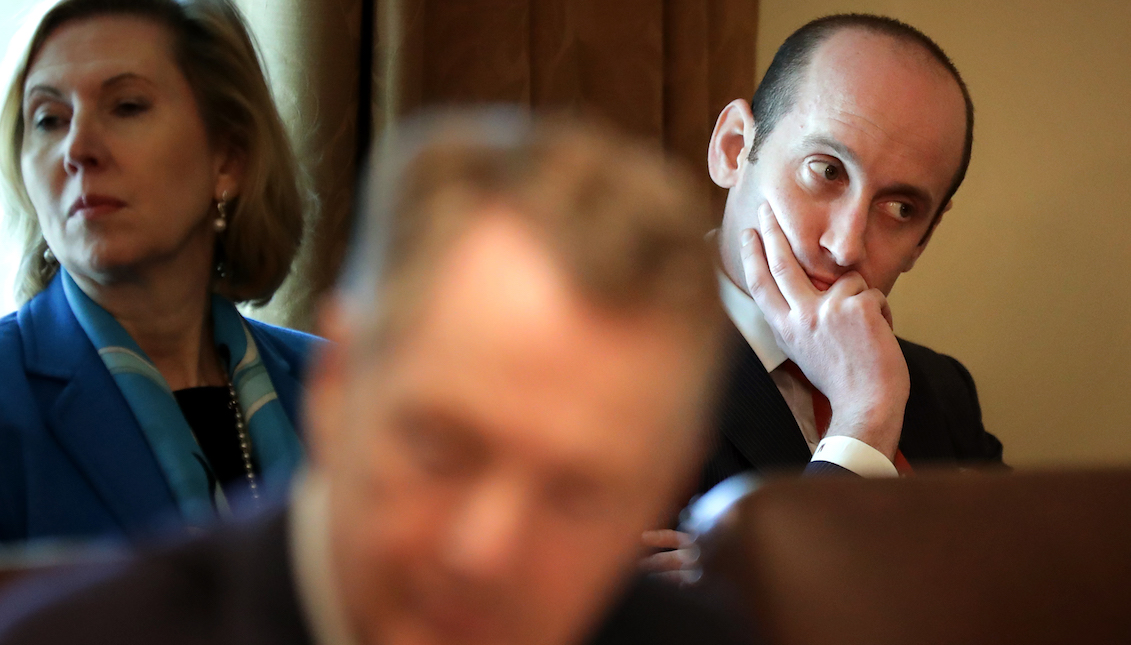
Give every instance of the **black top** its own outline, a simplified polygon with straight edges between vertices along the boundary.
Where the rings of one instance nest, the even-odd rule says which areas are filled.
[[[231,404],[230,392],[228,386],[206,386],[176,390],[174,394],[182,412],[209,463],[207,468],[210,481],[218,480],[227,495],[244,491],[247,486],[246,473],[236,425],[236,416]],[[253,468],[258,474],[258,466],[253,462]]]

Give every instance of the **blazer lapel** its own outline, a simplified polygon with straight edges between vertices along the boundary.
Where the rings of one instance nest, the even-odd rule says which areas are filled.
[[[275,339],[268,337],[255,321],[248,321],[261,360],[270,378],[276,394],[300,440],[305,443],[305,437],[302,431],[302,421],[298,414],[302,387],[300,366],[294,364],[275,347]]]
[[[60,279],[56,277],[45,292],[19,314],[29,381],[35,380],[42,397],[45,422],[49,431],[98,495],[109,512],[127,529],[135,528],[144,520],[167,513],[174,507],[174,500],[150,448],[120,390],[71,311],[65,297]]]
[[[731,342],[733,361],[727,380],[718,420],[721,434],[732,443],[753,468],[758,471],[802,468],[810,461],[811,454],[798,425],[780,392],[759,358],[742,336],[735,330]]]

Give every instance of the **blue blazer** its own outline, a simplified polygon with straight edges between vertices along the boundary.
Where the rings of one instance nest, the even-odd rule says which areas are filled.
[[[45,537],[82,538],[101,536],[137,537],[175,522],[177,508],[170,489],[132,411],[67,302],[59,275],[47,288],[14,313],[0,319],[0,542]],[[308,357],[320,338],[248,319],[249,326],[277,395],[301,439],[302,435],[298,410],[302,379]]]

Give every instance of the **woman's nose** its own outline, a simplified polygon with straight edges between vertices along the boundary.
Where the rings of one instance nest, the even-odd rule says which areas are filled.
[[[106,153],[100,126],[94,116],[77,110],[72,117],[64,144],[64,157],[63,161],[66,171],[70,174],[76,174],[81,170],[89,170],[99,167],[105,163]]]

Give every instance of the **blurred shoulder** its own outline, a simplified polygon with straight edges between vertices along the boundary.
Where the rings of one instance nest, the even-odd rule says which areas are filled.
[[[699,645],[752,645],[754,640],[745,627],[743,612],[738,611],[733,598],[693,588],[684,588],[646,576],[639,576],[633,580],[617,604],[613,606],[592,638],[588,641],[588,645],[619,645],[640,644],[657,645],[695,643]]]
[[[205,537],[178,544],[137,552],[121,560],[69,567],[15,584],[0,603],[0,643],[117,643],[121,644],[180,643],[187,645],[229,643],[248,645],[307,645],[310,641],[289,571],[284,516],[275,512],[251,522],[224,527]]]

